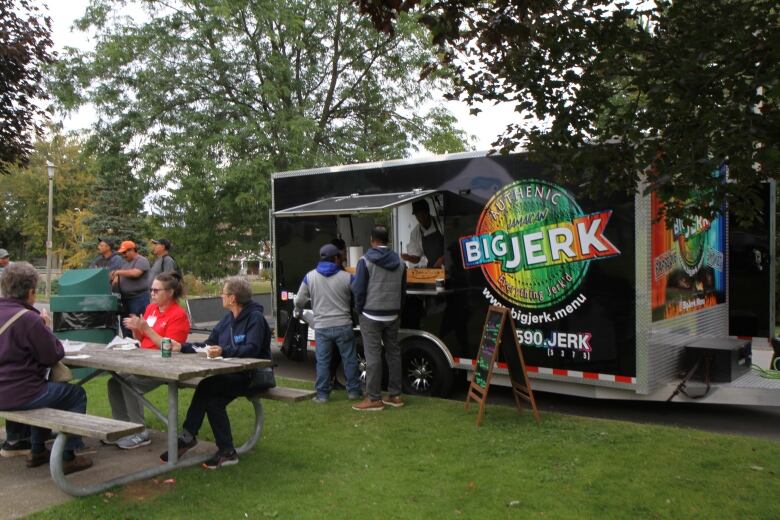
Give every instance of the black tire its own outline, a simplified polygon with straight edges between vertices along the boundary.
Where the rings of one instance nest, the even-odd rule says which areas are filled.
[[[424,395],[440,397],[447,397],[451,393],[454,375],[443,353],[431,342],[420,339],[410,339],[403,343],[402,358],[403,392],[407,394],[414,395]]]

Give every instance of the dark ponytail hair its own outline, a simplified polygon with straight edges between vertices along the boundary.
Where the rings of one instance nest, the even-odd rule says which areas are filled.
[[[180,278],[173,273],[169,272],[165,272],[156,276],[155,279],[160,282],[164,284],[166,289],[173,289],[173,299],[178,300],[182,296],[183,292],[183,285]]]

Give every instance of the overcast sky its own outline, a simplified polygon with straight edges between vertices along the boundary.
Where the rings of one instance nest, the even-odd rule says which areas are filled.
[[[478,106],[483,110],[477,117],[469,114],[470,107],[463,103],[457,102],[445,102],[445,106],[457,117],[461,128],[476,137],[475,146],[477,150],[487,150],[498,135],[514,117],[513,106],[505,104],[501,106],[483,105]],[[89,0],[34,0],[33,3],[42,6],[49,5],[47,9],[52,19],[53,38],[55,50],[59,50],[66,46],[76,47],[86,49],[91,45],[82,33],[70,31],[73,21],[84,13]],[[89,127],[94,118],[94,111],[88,108],[84,108],[63,122],[67,131]]]

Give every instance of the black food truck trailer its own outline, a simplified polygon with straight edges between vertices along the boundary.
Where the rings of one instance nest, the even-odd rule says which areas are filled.
[[[401,328],[404,392],[415,394],[448,395],[458,370],[473,372],[487,307],[494,304],[509,309],[535,390],[598,398],[667,400],[687,372],[709,389],[699,402],[780,406],[780,381],[763,378],[751,370],[751,338],[774,336],[774,186],[767,184],[764,195],[765,224],[741,230],[725,214],[712,220],[698,218],[692,225],[667,224],[654,218],[661,203],[654,194],[589,198],[573,186],[555,184],[542,168],[521,154],[497,155],[476,152],[430,158],[392,161],[278,173],[272,176],[272,232],[277,343],[281,343],[293,310],[293,299],[305,274],[317,264],[319,247],[337,237],[346,241],[349,271],[368,248],[370,229],[377,223],[388,225],[394,250],[407,253],[416,221],[411,208],[416,201],[426,200],[436,235],[425,244],[444,256],[444,267],[436,270],[424,254],[419,265],[409,265]],[[506,367],[499,358],[493,382],[507,384]],[[677,400],[693,399],[682,393]]]

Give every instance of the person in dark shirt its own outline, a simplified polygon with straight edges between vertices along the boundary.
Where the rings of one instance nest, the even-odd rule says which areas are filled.
[[[52,408],[86,414],[87,394],[81,386],[47,380],[51,368],[65,356],[63,346],[50,330],[50,321],[47,314],[42,314],[34,307],[38,277],[37,271],[28,262],[17,262],[6,268],[1,282],[3,298],[0,298],[0,381],[0,410],[26,410],[42,408]],[[93,462],[88,457],[75,455],[75,451],[84,446],[80,436],[68,436],[63,465],[64,473],[68,474],[90,468]],[[31,434],[31,452],[27,460],[27,467],[35,467],[48,463],[50,454],[44,444],[50,433],[47,429],[33,427]]]
[[[121,256],[113,250],[113,240],[105,237],[101,238],[99,236],[97,248],[100,254],[91,262],[90,267],[93,268],[105,268],[110,271],[114,271],[122,268],[124,264],[124,261]]]

